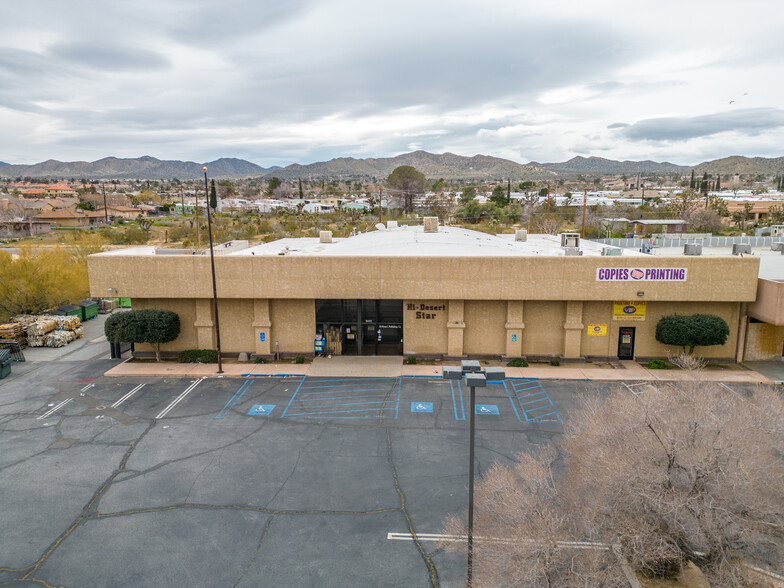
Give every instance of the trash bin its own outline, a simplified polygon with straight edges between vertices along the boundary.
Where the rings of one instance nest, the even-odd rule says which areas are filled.
[[[3,379],[11,374],[11,353],[9,349],[0,349],[0,379]]]

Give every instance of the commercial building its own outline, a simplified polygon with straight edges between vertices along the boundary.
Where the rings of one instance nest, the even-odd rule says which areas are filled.
[[[229,252],[215,258],[222,350],[226,353],[312,355],[318,339],[328,354],[405,354],[423,357],[488,357],[633,358],[664,357],[675,350],[655,341],[657,320],[668,314],[710,313],[723,317],[731,328],[726,345],[699,349],[705,357],[735,361],[745,318],[740,305],[756,300],[759,259],[753,256],[654,256],[585,241],[573,234],[555,235],[492,235],[460,228],[440,226],[428,218],[424,226],[378,226],[376,230],[337,240],[326,231],[318,238],[285,239]],[[183,327],[179,339],[161,348],[168,353],[191,348],[216,348],[209,255],[142,247],[91,255],[88,260],[92,296],[106,296],[108,291],[133,299],[134,308],[157,308],[177,311]]]

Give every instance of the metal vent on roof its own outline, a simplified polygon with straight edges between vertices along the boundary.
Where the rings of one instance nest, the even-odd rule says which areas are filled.
[[[523,242],[527,242],[528,231],[524,229],[517,229],[519,230],[515,230],[515,241]]]
[[[617,247],[603,247],[601,255],[604,256],[622,256],[622,249]]]
[[[732,249],[732,255],[751,254],[751,245],[747,243],[739,243],[737,244],[733,244]]]
[[[700,256],[702,253],[702,244],[696,243],[688,243],[684,245],[684,255],[691,256]]]
[[[561,247],[568,248],[579,248],[580,244],[580,233],[561,233]]]
[[[332,231],[320,231],[320,242],[323,243],[332,243]]]

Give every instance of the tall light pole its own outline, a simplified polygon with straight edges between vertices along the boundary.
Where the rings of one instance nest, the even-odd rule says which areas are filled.
[[[104,206],[105,216],[105,224],[107,225],[109,224],[108,213],[107,203],[106,196],[105,187],[104,183],[101,184],[103,195]]]
[[[214,263],[213,236],[211,228],[211,221],[208,183],[207,174],[207,167],[203,166],[205,186],[206,208],[210,247],[210,256],[212,280],[213,296],[215,318],[216,334],[216,342],[218,361],[218,374],[223,374],[222,365],[219,322],[218,304],[216,282],[215,268]],[[198,209],[198,201],[196,201],[196,206]]]
[[[467,587],[472,588],[473,572],[474,484],[475,420],[476,405],[475,400],[475,387],[486,387],[488,381],[501,381],[505,379],[505,373],[502,367],[489,367],[482,371],[480,363],[475,360],[462,360],[460,368],[454,367],[442,367],[442,377],[451,380],[460,380],[465,374],[465,379],[470,391],[469,414],[469,471],[468,504],[467,555]]]

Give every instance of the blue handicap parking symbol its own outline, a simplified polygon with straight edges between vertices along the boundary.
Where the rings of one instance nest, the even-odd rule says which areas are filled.
[[[477,404],[475,407],[475,414],[496,415],[500,415],[500,413],[497,405],[483,404]]]
[[[265,416],[271,414],[276,405],[255,405],[246,413],[249,415],[260,415]]]
[[[433,402],[411,402],[411,411],[415,413],[433,413]]]

